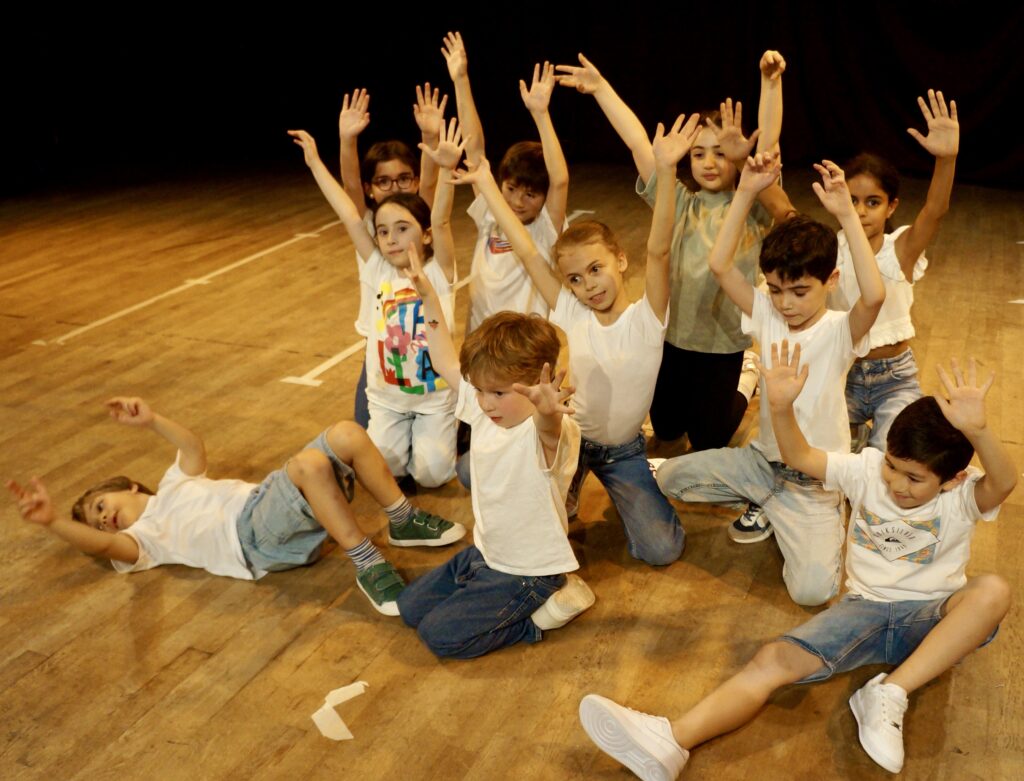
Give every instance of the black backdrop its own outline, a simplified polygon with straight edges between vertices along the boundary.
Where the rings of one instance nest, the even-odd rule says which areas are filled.
[[[766,48],[779,48],[787,59],[783,145],[787,168],[825,156],[842,159],[863,148],[881,152],[908,175],[928,175],[931,160],[904,130],[909,125],[924,126],[914,98],[932,85],[959,102],[962,136],[958,181],[1021,189],[1024,176],[1021,105],[1024,100],[1024,10],[1000,11],[986,3],[889,3],[865,0],[852,3],[692,3],[657,13],[645,4],[493,6],[488,11],[460,12],[367,3],[356,13],[278,5],[276,15],[250,9],[245,16],[214,18],[209,10],[165,9],[166,17],[143,17],[141,11],[75,18],[46,14],[9,22],[3,54],[5,118],[0,135],[3,192],[7,195],[61,188],[159,180],[164,177],[235,171],[270,172],[302,164],[283,131],[302,126],[318,137],[324,158],[333,169],[336,156],[336,117],[343,92],[362,85],[370,89],[372,122],[362,145],[382,136],[417,140],[411,113],[415,83],[429,80],[451,91],[440,47],[446,29],[463,30],[470,59],[470,70],[492,158],[512,141],[535,135],[516,86],[540,58],[570,63],[579,50],[589,55],[648,127],[733,96],[749,107],[747,126],[756,115],[759,55]],[[561,89],[551,110],[570,162],[630,162],[630,157],[590,98]]]

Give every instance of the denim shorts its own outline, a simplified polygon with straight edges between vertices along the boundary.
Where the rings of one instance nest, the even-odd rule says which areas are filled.
[[[790,642],[821,658],[825,666],[796,683],[807,683],[825,680],[835,674],[874,664],[900,665],[914,652],[926,636],[942,618],[942,609],[948,597],[931,600],[914,600],[891,602],[874,601],[847,594],[838,603],[782,636],[782,640]],[[982,645],[986,645],[994,639],[998,626]]]
[[[307,501],[288,476],[286,468],[281,468],[269,474],[251,494],[236,522],[236,528],[246,562],[254,573],[285,570],[312,563],[320,557],[322,544],[328,534],[315,517]],[[322,451],[331,461],[338,485],[349,502],[354,496],[355,474],[351,467],[340,460],[327,443],[326,430],[304,448]]]

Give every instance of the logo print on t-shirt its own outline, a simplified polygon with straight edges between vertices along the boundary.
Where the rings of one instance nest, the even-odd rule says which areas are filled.
[[[382,377],[387,385],[396,386],[405,393],[419,395],[446,388],[447,384],[433,368],[427,347],[422,301],[415,289],[406,287],[393,288],[391,282],[383,281],[380,286],[380,303],[379,318],[376,323],[377,337],[377,350]]]
[[[941,516],[928,520],[886,520],[862,508],[852,530],[852,538],[855,543],[867,549],[877,552],[889,561],[900,559],[917,564],[925,564],[933,561],[941,530]]]
[[[512,252],[512,248],[510,243],[507,238],[492,233],[488,240],[488,249],[491,254],[500,254]]]

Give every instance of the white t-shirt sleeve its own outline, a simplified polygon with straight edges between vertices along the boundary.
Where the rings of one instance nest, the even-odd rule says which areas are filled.
[[[477,227],[478,231],[488,225],[493,221],[490,214],[486,200],[482,194],[478,194],[473,201],[467,210],[467,214],[472,218]]]

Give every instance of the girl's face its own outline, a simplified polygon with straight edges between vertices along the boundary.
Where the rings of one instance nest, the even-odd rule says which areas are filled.
[[[425,261],[424,246],[431,242],[430,228],[423,229],[409,210],[395,203],[386,203],[377,210],[375,217],[376,235],[378,247],[388,263],[397,268],[409,268],[408,252],[411,245],[416,248],[421,259]]]
[[[869,174],[859,174],[848,180],[848,186],[855,209],[869,241],[878,236],[884,235],[886,221],[894,212],[898,204],[898,198],[891,201],[877,180]]]
[[[406,192],[414,194],[418,192],[419,182],[415,172],[403,161],[395,159],[377,163],[373,178],[368,184],[364,184],[364,192],[378,203],[390,195],[400,192]]]
[[[717,136],[711,128],[704,127],[700,132],[690,151],[691,172],[700,188],[712,192],[720,192],[733,189],[737,174],[736,168],[722,153]]]
[[[615,255],[602,241],[592,241],[582,244],[572,244],[559,251],[558,264],[570,289],[580,302],[599,313],[620,314],[629,306],[623,278],[627,263],[624,254]]]

